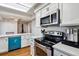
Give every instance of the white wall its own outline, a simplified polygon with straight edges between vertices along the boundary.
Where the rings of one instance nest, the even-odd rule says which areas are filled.
[[[0,34],[6,34],[6,32],[12,32],[17,33],[17,22],[10,22],[6,21],[4,22],[0,22]]]
[[[37,36],[41,36],[41,27],[39,26],[40,27],[36,26],[36,20],[33,20],[32,23],[32,35]]]

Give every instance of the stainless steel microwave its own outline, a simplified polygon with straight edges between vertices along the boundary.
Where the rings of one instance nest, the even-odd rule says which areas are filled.
[[[60,11],[61,10],[57,9],[53,11],[52,10],[51,14],[45,17],[40,18],[40,25],[44,26],[49,25],[58,25],[60,22]]]
[[[40,22],[42,23],[39,24],[44,25],[51,23],[50,22],[50,15],[47,16],[42,18],[41,18]]]
[[[52,24],[56,25],[60,23],[60,10],[58,9],[54,11],[53,11],[51,15],[51,22],[50,20],[51,24]]]

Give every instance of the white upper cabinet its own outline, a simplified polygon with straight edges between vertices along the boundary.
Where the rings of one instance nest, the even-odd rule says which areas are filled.
[[[51,14],[53,10],[54,12],[57,8],[58,10],[58,3],[53,3],[49,5],[51,6],[50,7],[49,10],[50,8],[50,12]]]
[[[79,3],[63,3],[63,4],[62,8],[63,6],[62,10],[63,8],[62,13],[63,13],[62,17],[62,21],[61,26],[74,26],[79,25]]]
[[[51,5],[49,5],[45,6],[45,7],[41,9],[41,17],[44,17],[50,15],[50,8],[49,10],[50,6]]]
[[[41,10],[41,17],[44,17],[50,15],[54,10],[58,9],[58,3],[53,3],[49,4],[43,8]]]
[[[40,27],[40,19],[41,13],[42,12],[38,11],[35,13],[36,19],[36,27]]]

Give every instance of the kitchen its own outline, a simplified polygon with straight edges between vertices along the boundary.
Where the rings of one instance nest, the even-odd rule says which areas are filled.
[[[79,3],[38,3],[34,4],[31,8],[29,6],[30,10],[26,13],[28,14],[27,16],[25,12],[21,12],[16,10],[19,15],[15,16],[15,14],[13,14],[7,13],[10,15],[3,14],[2,12],[1,16],[0,25],[1,23],[0,28],[1,26],[0,33],[1,34],[0,37],[1,41],[0,42],[1,47],[0,48],[0,55],[4,55],[5,57],[5,55],[9,56],[14,55],[15,57],[15,54],[19,56],[24,56],[25,53],[25,56],[79,56],[79,37],[78,39],[79,35],[79,15],[78,17],[79,13]],[[1,9],[4,8],[5,9],[0,11],[5,11],[5,10],[9,12],[11,11],[11,13],[15,11],[13,8],[13,10],[9,8],[9,9],[4,7],[0,4]],[[9,24],[8,22],[16,23],[14,24],[16,25],[7,25]],[[24,47],[24,50],[27,49],[27,51],[21,52],[20,52]],[[2,24],[6,22],[7,22],[7,24]],[[7,29],[10,28],[11,28],[11,30]],[[27,3],[25,4],[29,4],[29,5],[31,4]],[[2,42],[6,42],[5,44]],[[10,5],[9,2],[8,5]],[[21,3],[16,3],[19,4]],[[29,49],[26,48],[28,48],[29,46]],[[29,54],[28,52],[29,50]],[[23,26],[24,25],[26,26]],[[4,29],[6,30],[3,30]],[[15,42],[12,42],[13,41]],[[18,43],[15,43],[16,42]],[[7,46],[4,46],[5,45]]]
[[[79,34],[78,29],[78,3],[52,3],[54,4],[49,4],[45,6],[46,5],[41,5],[43,6],[39,8],[35,11],[37,16],[36,15],[36,19],[39,19],[37,20],[36,21],[36,26],[39,28],[37,29],[41,28],[40,31],[40,33],[42,28],[42,32],[44,37],[42,38],[40,38],[36,39],[35,43],[36,49],[36,53],[37,51],[36,55],[40,55],[42,54],[47,55],[51,56],[49,55],[60,56],[74,56],[74,55],[78,56],[78,45],[79,47],[78,42],[78,32]],[[44,52],[44,53],[37,52],[42,49]],[[49,44],[51,47],[48,47]],[[38,34],[40,35],[39,32]],[[52,42],[52,46],[51,44]],[[54,48],[51,48],[52,47]],[[41,49],[38,49],[39,48]]]

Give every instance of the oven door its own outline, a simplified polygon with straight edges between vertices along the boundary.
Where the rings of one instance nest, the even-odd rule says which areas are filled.
[[[35,56],[47,56],[47,51],[46,46],[40,44],[36,42],[35,43]]]
[[[50,47],[47,47],[47,56],[53,56],[53,53]]]

